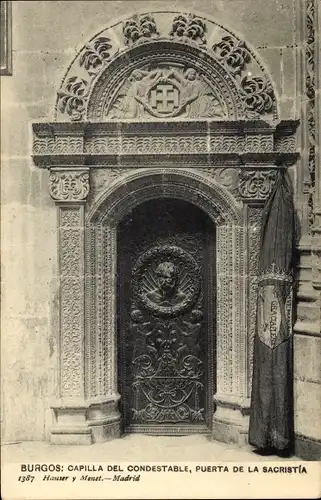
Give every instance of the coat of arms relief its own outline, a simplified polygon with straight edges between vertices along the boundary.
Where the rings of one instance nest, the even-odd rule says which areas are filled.
[[[113,99],[109,108],[105,110],[105,117],[109,119],[116,119],[125,118],[129,119],[142,118],[146,119],[161,118],[226,118],[227,112],[224,105],[218,95],[198,72],[192,67],[181,68],[183,67],[166,66],[162,67],[143,69],[134,69]]]

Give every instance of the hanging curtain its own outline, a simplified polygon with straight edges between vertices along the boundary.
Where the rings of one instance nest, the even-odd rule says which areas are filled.
[[[249,433],[249,443],[259,449],[281,454],[291,451],[293,440],[293,388],[292,365],[292,277],[294,240],[294,218],[293,195],[290,182],[287,173],[282,169],[279,173],[272,192],[263,210],[262,217],[261,250],[260,249],[257,305],[256,330],[254,345],[253,376]]]

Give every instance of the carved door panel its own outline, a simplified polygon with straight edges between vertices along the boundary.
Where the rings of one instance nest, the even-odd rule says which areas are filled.
[[[157,434],[180,434],[192,432],[206,432],[211,425],[215,366],[215,357],[213,352],[215,323],[214,313],[215,305],[215,285],[214,226],[207,216],[195,206],[182,201],[165,199],[147,202],[138,207],[121,222],[118,231],[118,294],[119,388],[121,395],[124,430],[128,432],[145,432]]]

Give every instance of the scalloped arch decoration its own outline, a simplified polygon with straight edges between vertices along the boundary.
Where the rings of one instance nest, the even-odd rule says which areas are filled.
[[[231,120],[263,118],[269,121],[278,120],[278,108],[274,87],[264,67],[253,50],[229,30],[202,15],[169,11],[155,11],[132,16],[118,22],[99,33],[82,48],[68,69],[57,95],[55,117],[56,121],[114,121],[127,119],[144,121],[153,120],[198,119]]]

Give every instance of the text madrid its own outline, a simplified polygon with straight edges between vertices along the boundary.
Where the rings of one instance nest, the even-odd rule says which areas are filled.
[[[21,464],[21,472],[61,472],[65,471],[74,472],[134,472],[177,472],[186,473],[191,472],[191,467],[187,465],[147,465],[129,464],[124,468],[119,465],[104,465],[62,464]],[[301,465],[295,466],[264,466],[260,467],[252,465],[246,467],[242,465],[238,466],[216,465],[194,465],[195,472],[244,472],[283,473],[307,473],[306,467]]]

